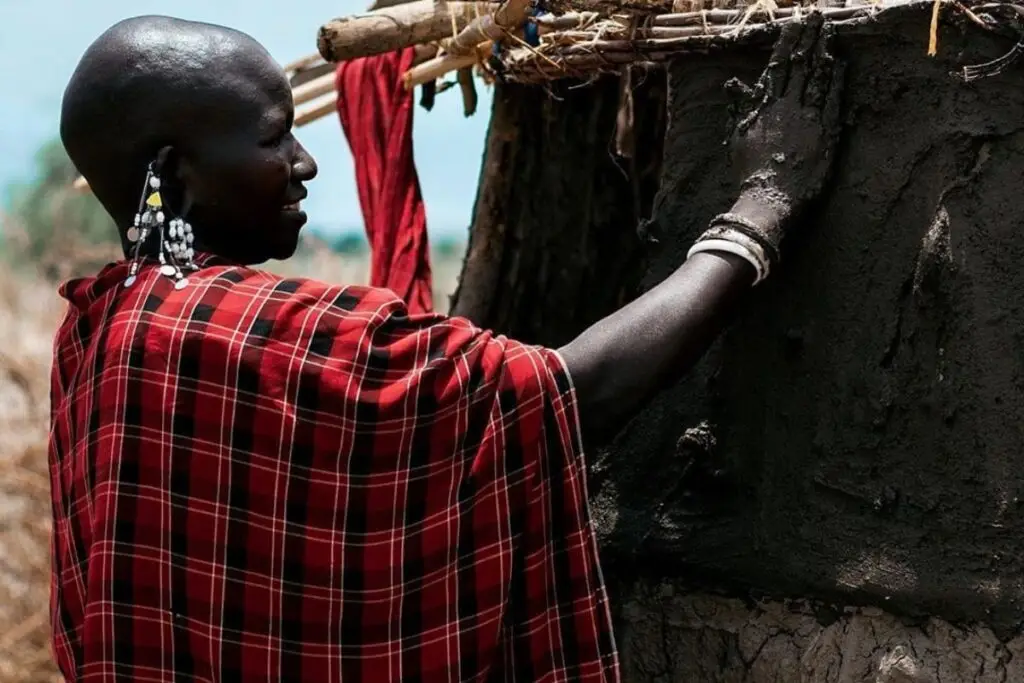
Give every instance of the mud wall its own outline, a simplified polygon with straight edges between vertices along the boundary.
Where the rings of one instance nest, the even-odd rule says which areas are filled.
[[[592,492],[626,680],[691,683],[983,683],[1024,680],[1019,632],[1024,604],[1024,391],[1024,61],[999,75],[965,85],[950,73],[1001,56],[1014,44],[954,18],[940,27],[938,57],[927,58],[929,8],[887,14],[873,23],[840,28],[840,48],[849,65],[844,125],[835,178],[785,252],[785,263],[754,294],[738,320],[687,379],[657,399],[611,445],[589,449]],[[663,80],[651,72],[640,80],[637,155],[631,163],[612,154],[618,85],[612,78],[584,88],[555,83],[550,90],[503,85],[497,91],[467,260],[454,311],[525,341],[558,345],[671,272],[713,215],[729,207],[735,187],[721,144],[729,121],[722,83],[735,75],[753,82],[767,61],[767,51],[753,48],[683,59],[670,67],[670,130],[661,149]],[[653,211],[655,222],[636,230],[636,217]]]
[[[1014,42],[955,21],[941,27],[938,58],[927,58],[928,8],[889,13],[881,20],[840,29],[840,49],[848,64],[844,127],[834,180],[786,252],[785,264],[754,294],[743,314],[691,376],[656,401],[596,460],[594,488],[602,542],[620,606],[635,602],[635,577],[685,577],[691,586],[738,596],[808,596],[842,605],[875,605],[908,619],[933,615],[957,623],[984,622],[1000,637],[1008,637],[1024,619],[1024,73],[1024,62],[990,78],[964,84],[950,72],[1006,54]],[[670,68],[669,128],[652,232],[657,239],[644,284],[651,287],[675,268],[712,215],[727,209],[733,198],[730,170],[721,146],[728,119],[723,82],[734,75],[753,81],[764,65],[764,54],[730,54],[682,59]],[[875,680],[828,677],[807,680]]]
[[[636,75],[635,86],[636,153],[627,160],[615,155],[615,129],[620,89],[616,79],[604,79],[585,88],[570,82],[555,82],[550,89],[502,84],[496,89],[466,259],[450,311],[515,338],[555,346],[566,343],[584,328],[634,298],[644,271],[644,243],[635,230],[642,217],[648,216],[660,181],[661,148],[664,135],[667,89],[664,71]]]

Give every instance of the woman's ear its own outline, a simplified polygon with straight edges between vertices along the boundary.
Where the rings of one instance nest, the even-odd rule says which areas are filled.
[[[168,144],[159,149],[153,162],[153,170],[155,174],[162,178],[171,170],[172,163],[171,162],[173,156],[175,156],[174,148]]]
[[[173,146],[164,146],[159,151],[156,158],[154,167],[163,182],[161,193],[165,202],[177,216],[182,216],[186,215],[194,202],[194,194],[191,189],[194,179],[194,172],[182,154]]]

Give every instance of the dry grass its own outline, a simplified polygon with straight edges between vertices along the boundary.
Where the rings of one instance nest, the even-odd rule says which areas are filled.
[[[0,382],[0,528],[0,683],[29,683],[61,680],[53,665],[49,645],[49,577],[51,510],[46,448],[48,431],[49,389],[52,335],[64,309],[53,284],[35,273],[14,274],[9,269],[0,269]],[[315,249],[289,262],[270,264],[267,269],[284,274],[315,277],[334,282],[366,282],[369,265],[365,257],[342,257],[323,249]],[[460,256],[434,256],[435,306],[445,311],[460,268]]]
[[[0,681],[38,681],[57,680],[48,655],[49,537],[51,518],[46,452],[51,335],[62,309],[52,286],[30,276],[15,276],[5,270],[0,272],[0,339],[0,433],[3,437],[0,453]]]

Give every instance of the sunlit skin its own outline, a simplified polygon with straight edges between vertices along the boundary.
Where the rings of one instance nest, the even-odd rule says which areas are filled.
[[[283,70],[259,43],[243,33],[222,27],[161,17],[139,17],[116,24],[90,47],[66,89],[60,133],[69,154],[109,213],[122,228],[132,225],[148,163],[155,161],[162,181],[161,192],[172,215],[184,215],[194,228],[197,248],[248,265],[292,256],[307,216],[297,206],[306,196],[305,183],[317,175],[316,162],[292,134],[294,111],[291,89]],[[119,102],[116,113],[102,103]]]

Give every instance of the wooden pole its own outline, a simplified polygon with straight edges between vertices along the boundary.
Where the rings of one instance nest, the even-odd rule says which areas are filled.
[[[288,74],[302,70],[313,66],[323,58],[317,53],[304,56],[283,66],[283,70]]]
[[[478,99],[472,67],[465,67],[457,71],[457,81],[461,89],[465,117],[471,117],[476,111],[478,103]]]
[[[464,48],[454,48],[458,39],[466,40],[473,35],[492,34],[498,36],[509,35],[521,38],[522,31],[519,26],[507,28],[498,21],[512,22],[508,19],[499,20],[497,11],[493,17],[489,16],[486,23],[475,23],[466,29],[455,39],[445,42],[446,53],[410,69],[403,77],[406,88],[413,88],[441,77],[448,73],[466,68],[484,60],[493,43],[489,41],[482,42],[474,46],[472,50],[467,52]],[[595,14],[574,14],[563,19],[559,18],[550,19],[539,25],[539,34],[544,35],[558,31],[567,26],[574,26],[592,21]],[[551,63],[550,68],[555,69],[559,68],[557,64]],[[507,13],[505,17],[516,16]]]
[[[527,18],[530,0],[506,0],[492,13],[477,17],[458,33],[446,46],[446,54],[427,62],[417,69],[411,69],[405,76],[405,86],[410,88],[437,78],[447,73],[464,69],[479,61],[480,47],[485,44],[489,48],[492,42],[521,27]]]
[[[304,84],[317,79],[327,73],[335,71],[338,65],[324,61],[317,55],[319,61],[315,65],[293,72],[289,73],[289,81],[293,90]]]
[[[301,111],[296,112],[294,125],[298,127],[306,125],[322,118],[332,113],[336,110],[337,96],[333,91],[330,96],[323,99],[319,104],[315,104]]]
[[[446,54],[427,61],[410,69],[403,77],[405,88],[411,89],[419,85],[433,81],[450,72],[469,67],[480,61],[479,55],[475,53],[464,55],[457,55]],[[490,49],[490,43],[486,43],[480,49]]]
[[[526,20],[529,8],[530,0],[506,0],[493,13],[482,16],[475,19],[455,37],[448,46],[447,50],[451,55],[459,56],[472,53],[481,42],[499,40],[505,33],[519,28]]]
[[[368,8],[368,10],[372,11],[391,7],[402,4],[406,4],[410,0],[375,0]]]
[[[300,86],[293,89],[293,100],[296,107],[302,104],[313,100],[327,93],[334,91],[335,85],[335,74],[333,70],[328,73]]]
[[[318,51],[325,60],[332,62],[385,53],[411,46],[453,37],[477,17],[490,14],[499,6],[493,2],[437,2],[431,0],[418,1],[333,20],[320,27],[318,38]]]

